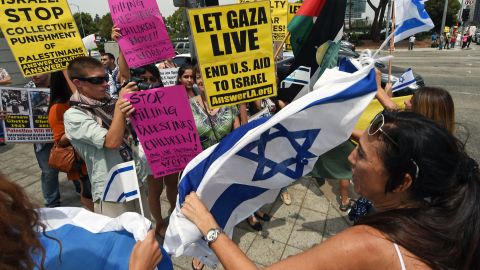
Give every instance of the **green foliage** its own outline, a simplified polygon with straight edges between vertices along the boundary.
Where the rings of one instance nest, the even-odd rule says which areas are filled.
[[[425,3],[425,8],[432,20],[435,26],[435,31],[439,33],[441,25],[444,7],[444,0],[430,0]],[[457,15],[460,9],[460,4],[458,0],[449,0],[446,19],[445,25],[452,27],[457,21]]]
[[[101,17],[98,25],[99,35],[103,38],[109,40],[111,39],[111,30],[113,26],[113,23],[112,18],[110,13],[108,13]]]
[[[76,23],[80,33],[82,37],[97,33],[98,29],[97,25],[93,20],[92,16],[88,13],[83,12],[79,13],[78,12],[73,14],[74,19]],[[81,15],[81,19],[80,21],[80,17]],[[83,24],[83,28],[82,30],[82,26]]]
[[[187,38],[188,36],[188,29],[187,27],[188,23],[184,20],[185,8],[179,8],[170,16],[165,19],[164,21],[166,25],[167,30],[171,39],[173,40],[179,38]]]

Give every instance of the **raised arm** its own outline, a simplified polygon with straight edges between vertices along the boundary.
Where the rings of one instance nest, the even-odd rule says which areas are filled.
[[[130,72],[129,68],[122,51],[120,47],[119,46],[118,62],[119,70],[118,77],[115,79],[121,83],[122,83],[130,79]],[[112,28],[112,32],[111,36],[112,40],[113,40],[118,43],[118,38],[122,37],[120,30],[120,28],[115,25]]]
[[[105,148],[112,149],[117,149],[122,145],[123,141],[123,137],[126,126],[126,119],[134,110],[133,106],[131,105],[129,101],[123,98],[124,94],[138,90],[136,83],[130,82],[123,88],[121,90],[119,94],[119,98],[115,105],[114,113],[111,125],[106,135],[104,144]]]
[[[390,265],[392,257],[396,266],[398,263],[398,259],[394,257],[394,249],[391,242],[382,237],[380,233],[369,227],[365,226],[355,226],[344,231],[329,239],[323,243],[315,246],[309,250],[287,258],[265,268],[271,270],[281,270],[294,269],[301,270],[346,269],[387,269],[395,267]],[[256,265],[248,258],[238,246],[222,232],[215,241],[210,246],[215,253],[226,270],[251,270],[258,269]],[[192,192],[186,198],[181,210],[184,215],[197,226],[202,234],[206,235],[210,229],[219,227],[214,218],[196,194]],[[365,250],[370,254],[375,254],[375,256],[365,256]]]

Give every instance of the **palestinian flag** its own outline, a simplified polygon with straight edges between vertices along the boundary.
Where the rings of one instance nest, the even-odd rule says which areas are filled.
[[[294,17],[288,25],[288,30],[291,34],[290,40],[292,45],[293,51],[295,56],[298,55],[300,49],[305,41],[308,37],[314,25],[315,21],[319,15],[324,5],[327,0],[306,0],[301,6],[296,13]]]
[[[291,41],[294,52],[295,58],[289,69],[287,75],[292,73],[301,66],[309,67],[314,75],[319,66],[316,58],[317,50],[321,45],[328,41],[333,41],[337,36],[341,35],[342,28],[344,23],[346,4],[346,0],[306,0],[288,26],[291,36]],[[298,85],[293,85],[288,88],[278,88],[278,98],[286,102],[291,102],[293,98],[299,93],[302,87]],[[285,80],[286,75],[284,77],[279,75],[279,81]],[[306,14],[316,15],[317,17],[310,16]]]

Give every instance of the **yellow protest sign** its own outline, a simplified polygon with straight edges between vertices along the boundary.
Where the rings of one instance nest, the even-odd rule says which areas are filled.
[[[268,97],[276,96],[276,85],[275,64],[273,58],[273,44],[271,31],[270,8],[267,1],[241,4],[187,10],[192,33],[196,46],[196,50],[209,106],[213,108],[247,102]]]
[[[287,23],[287,27],[288,25],[295,15],[297,11],[300,7],[303,4],[301,3],[288,3]],[[285,50],[288,51],[292,51],[291,43],[289,37],[285,42]]]
[[[273,41],[283,41],[286,35],[287,31],[287,16],[288,0],[270,0],[271,15],[272,23],[272,29]],[[239,3],[244,3],[255,2],[258,0],[239,0]]]
[[[71,60],[86,53],[78,30],[69,8],[66,0],[2,0],[0,6],[0,27],[7,41],[24,77],[61,70],[65,69]]]
[[[370,123],[377,114],[384,109],[384,108],[377,99],[375,99],[371,101],[371,102],[362,114],[359,119],[355,127],[355,129],[360,130],[366,130],[368,127]],[[404,109],[405,107],[404,102],[411,99],[411,95],[407,96],[404,96],[392,98],[392,101],[396,103],[399,107],[399,108]]]

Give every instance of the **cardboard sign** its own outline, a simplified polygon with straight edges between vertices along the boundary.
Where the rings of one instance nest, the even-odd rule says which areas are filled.
[[[161,80],[164,86],[171,86],[176,85],[177,81],[178,73],[179,68],[167,68],[165,69],[159,69],[160,74],[161,76]]]
[[[62,70],[68,66],[68,62],[79,56],[85,56],[86,52],[76,25],[69,8],[66,0],[24,1],[11,1],[3,1],[0,5],[0,27],[8,43],[24,77],[34,76],[33,75]]]
[[[173,46],[169,37],[158,6],[156,0],[109,0],[108,2],[114,24],[120,28],[122,36],[118,41],[120,47],[130,68],[135,68],[163,60],[175,56]]]
[[[288,0],[270,0],[271,13],[272,25],[272,29],[273,41],[284,41],[287,31],[287,16]],[[238,3],[246,3],[255,2],[261,0],[239,0]]]
[[[253,101],[277,95],[275,65],[273,58],[273,44],[271,31],[270,8],[268,2],[254,2],[242,4],[188,10],[188,14],[192,33],[196,44],[200,44],[196,49],[200,68],[206,91],[207,99],[210,108],[215,108]]]
[[[298,9],[301,7],[302,3],[288,3],[287,23],[287,27],[295,15]],[[290,38],[288,38],[285,42],[285,51],[291,51],[293,50],[291,45]]]
[[[135,108],[135,112],[130,117],[134,129],[142,145],[148,162],[155,177],[159,177],[178,172],[184,169],[188,162],[202,151],[199,137],[191,109],[188,100],[186,90],[184,86],[171,86],[173,87],[158,88],[145,91],[136,92],[125,96]]]
[[[0,87],[1,105],[1,110],[6,111],[7,115],[6,119],[2,121],[4,129],[6,142],[25,143],[38,143],[53,142],[53,136],[48,121],[48,106],[50,97],[50,93],[49,89],[35,88],[20,88]]]

